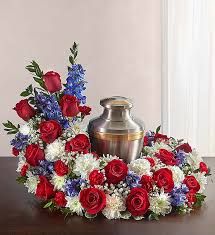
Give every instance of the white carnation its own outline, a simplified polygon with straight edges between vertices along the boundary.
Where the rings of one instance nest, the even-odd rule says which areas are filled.
[[[200,187],[199,193],[203,193],[205,190],[205,185],[207,185],[207,176],[206,178],[204,171],[203,173],[199,172],[197,173],[195,173],[193,174],[196,179],[199,183]]]
[[[131,161],[131,162],[128,166],[129,170],[130,170],[134,172],[139,175],[151,175],[150,168],[150,164],[148,160],[144,159],[138,159]]]
[[[26,160],[24,158],[20,157],[19,160],[17,170],[15,171],[20,172],[21,172],[22,167],[26,164]]]
[[[56,140],[52,143],[47,145],[46,150],[46,154],[45,156],[46,160],[51,161],[55,161],[59,159],[65,155],[65,146],[61,140],[58,139]]]
[[[106,206],[103,210],[102,212],[106,218],[111,219],[117,219],[121,217],[121,211],[125,211],[126,209],[125,204],[122,198],[115,195],[109,196],[111,195],[106,195]]]
[[[71,212],[75,213],[80,216],[84,215],[83,214],[83,209],[80,202],[79,203],[79,199],[78,196],[72,197],[67,196],[66,198],[67,202],[66,207],[70,209],[71,211]]]
[[[55,172],[52,177],[51,182],[54,186],[54,190],[64,191],[64,188],[66,180],[66,175],[64,176],[58,176]]]
[[[162,215],[165,216],[165,215],[170,213],[172,209],[170,200],[170,196],[162,191],[161,193],[150,197],[149,199],[150,203],[150,207],[149,209],[153,212],[158,215]]]
[[[28,124],[26,124],[22,125],[19,129],[20,133],[24,135],[29,135],[31,131],[31,129]]]
[[[29,171],[28,170],[26,174],[27,178],[27,179],[25,183],[24,184],[27,188],[29,193],[34,193],[35,195],[37,187],[37,186],[39,182],[39,177],[34,175]]]
[[[183,171],[177,166],[171,166],[168,168],[172,171],[174,183],[176,187],[178,183],[178,186],[181,182],[182,183],[185,177]]]
[[[187,156],[187,163],[191,166],[192,170],[195,170],[199,168],[200,161],[201,163],[203,160],[201,156],[195,151],[197,150],[193,150],[191,154],[190,152]]]
[[[74,166],[73,171],[77,176],[81,176],[83,178],[87,178],[90,172],[95,169],[99,169],[100,161],[96,159],[93,155],[94,154],[81,154],[75,159],[74,163],[75,162]]]

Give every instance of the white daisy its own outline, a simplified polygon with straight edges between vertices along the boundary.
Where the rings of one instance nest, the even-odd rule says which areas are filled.
[[[67,202],[66,207],[70,209],[71,211],[71,212],[75,213],[80,216],[84,215],[83,214],[83,209],[80,202],[79,203],[79,199],[78,196],[72,197],[67,196],[66,198]]]
[[[47,145],[46,150],[46,154],[45,156],[46,160],[51,161],[55,161],[59,159],[65,155],[65,144],[60,140],[58,139],[56,140],[52,143]]]
[[[148,160],[144,159],[138,159],[131,161],[131,162],[128,166],[129,170],[130,170],[134,172],[139,175],[151,175],[150,168],[150,164]]]

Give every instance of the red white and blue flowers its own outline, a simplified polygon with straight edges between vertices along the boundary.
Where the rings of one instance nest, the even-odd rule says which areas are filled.
[[[83,93],[85,89],[85,71],[81,65],[76,63],[78,51],[76,42],[74,43],[69,60],[71,64],[68,68],[68,75],[65,85],[61,80],[60,74],[53,71],[43,72],[35,61],[26,67],[33,77],[38,86],[29,86],[20,94],[24,98],[16,104],[14,109],[25,122],[21,125],[15,125],[9,121],[3,124],[8,134],[16,134],[11,142],[13,155],[19,159],[17,171],[20,174],[16,181],[24,184],[27,190],[43,202],[45,208],[52,210],[59,210],[66,215],[75,214],[89,218],[102,214],[109,219],[157,219],[171,213],[187,213],[201,205],[205,197],[204,192],[210,170],[193,148],[187,143],[159,133],[159,129],[155,132],[149,131],[145,133],[143,150],[141,156],[127,164],[116,156],[107,155],[99,157],[95,152],[91,152],[91,144],[87,133],[79,127],[85,116],[90,114],[91,108],[85,105],[86,99]]]

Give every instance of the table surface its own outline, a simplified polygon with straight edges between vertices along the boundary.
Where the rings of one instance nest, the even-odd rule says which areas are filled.
[[[212,174],[209,179],[206,194],[207,195],[206,202],[201,208],[188,215],[170,215],[163,217],[158,221],[146,221],[124,220],[108,220],[102,217],[98,217],[92,220],[76,216],[69,217],[66,219],[59,213],[51,213],[47,210],[41,208],[40,203],[36,200],[32,194],[28,194],[24,186],[17,184],[15,180],[16,176],[17,159],[6,157],[0,157],[0,233],[5,235],[10,234],[29,234],[33,235],[44,234],[54,234],[58,235],[71,234],[104,234],[131,235],[142,234],[147,235],[151,234],[168,235],[174,235],[178,234],[182,235],[186,234],[205,235],[215,235],[215,184],[214,180],[215,158],[205,158],[206,163],[211,166]]]

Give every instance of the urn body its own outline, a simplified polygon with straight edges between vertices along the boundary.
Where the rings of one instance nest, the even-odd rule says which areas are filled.
[[[114,97],[103,99],[99,102],[104,108],[103,113],[98,117],[90,120],[88,127],[88,131],[90,138],[92,146],[92,150],[96,152],[100,155],[107,154],[115,155],[123,159],[127,163],[139,157],[143,146],[144,126],[143,122],[132,117],[130,111],[132,107],[132,103],[130,99],[124,97],[118,96],[114,96]]]

